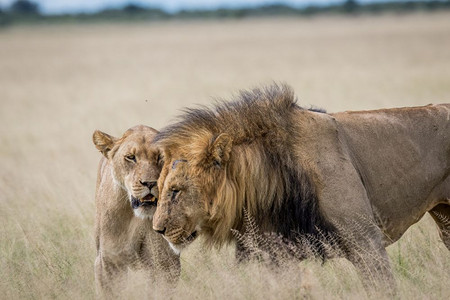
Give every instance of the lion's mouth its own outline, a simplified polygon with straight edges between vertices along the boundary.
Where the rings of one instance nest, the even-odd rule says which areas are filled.
[[[144,197],[140,199],[137,198],[133,196],[131,196],[131,205],[133,209],[136,209],[140,207],[156,207],[157,205],[157,200],[158,200],[155,196],[150,193]]]

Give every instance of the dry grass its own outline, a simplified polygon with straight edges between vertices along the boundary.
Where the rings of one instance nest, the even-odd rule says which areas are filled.
[[[8,299],[41,298],[94,299],[93,271],[94,249],[92,234],[94,210],[93,200],[96,167],[99,156],[91,142],[91,135],[95,128],[117,135],[133,125],[143,123],[159,128],[167,124],[183,106],[209,103],[212,96],[227,96],[238,89],[275,81],[284,81],[293,86],[304,106],[315,105],[333,111],[426,104],[450,101],[450,17],[446,14],[349,18],[285,19],[121,25],[102,25],[25,28],[11,28],[0,32],[0,264],[0,298]],[[281,298],[359,298],[365,295],[353,267],[345,260],[333,260],[323,265],[313,260],[293,264],[275,273],[262,264],[236,265],[231,247],[219,252],[203,250],[197,241],[182,257],[182,277],[178,287],[172,294],[175,298],[266,299]],[[409,230],[399,242],[388,248],[400,292],[400,299],[444,299],[450,297],[450,255],[439,240],[435,226],[427,215],[424,220]],[[142,283],[130,287],[134,299],[143,294]],[[164,298],[164,291],[154,290],[153,297]]]

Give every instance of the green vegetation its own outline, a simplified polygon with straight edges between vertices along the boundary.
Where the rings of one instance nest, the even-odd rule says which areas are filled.
[[[8,8],[0,8],[0,26],[15,24],[38,23],[58,23],[87,22],[142,21],[154,21],[174,19],[235,19],[251,17],[276,16],[310,16],[324,14],[345,14],[349,15],[366,14],[378,14],[387,12],[400,13],[405,13],[417,11],[427,11],[450,10],[450,1],[392,1],[377,3],[361,4],[354,0],[343,1],[339,4],[329,5],[325,6],[321,5],[311,5],[300,8],[295,8],[287,5],[277,4],[248,8],[221,8],[214,10],[184,10],[174,13],[168,13],[158,8],[150,8],[131,3],[121,8],[108,8],[95,13],[62,14],[58,15],[44,15],[40,13],[39,7],[36,3],[26,0],[17,0]]]

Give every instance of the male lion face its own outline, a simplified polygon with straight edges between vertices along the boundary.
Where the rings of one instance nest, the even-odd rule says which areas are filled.
[[[230,138],[226,135],[221,135],[211,141],[203,153],[199,153],[199,157],[192,157],[191,153],[179,150],[171,153],[165,152],[164,165],[158,184],[161,193],[153,220],[153,229],[162,234],[176,252],[179,252],[198,237],[202,233],[214,234],[210,225],[211,217],[214,213],[214,203],[217,196],[218,187],[223,184],[231,145]]]
[[[111,164],[113,169],[113,178],[118,187],[123,189],[127,192],[129,201],[135,215],[142,218],[152,218],[156,208],[158,193],[157,182],[161,169],[158,164],[159,152],[151,143],[157,131],[152,128],[142,125],[138,125],[126,131],[122,137],[118,139],[99,131],[94,131],[93,141],[96,146],[108,160]]]

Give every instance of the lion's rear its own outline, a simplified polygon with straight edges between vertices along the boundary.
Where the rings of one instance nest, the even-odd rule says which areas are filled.
[[[339,129],[353,157],[355,166],[359,173],[373,206],[374,214],[378,216],[379,225],[388,236],[389,243],[396,241],[408,227],[418,221],[423,214],[439,203],[445,195],[436,193],[435,187],[442,185],[450,172],[450,104],[419,107],[343,113],[335,114]]]

